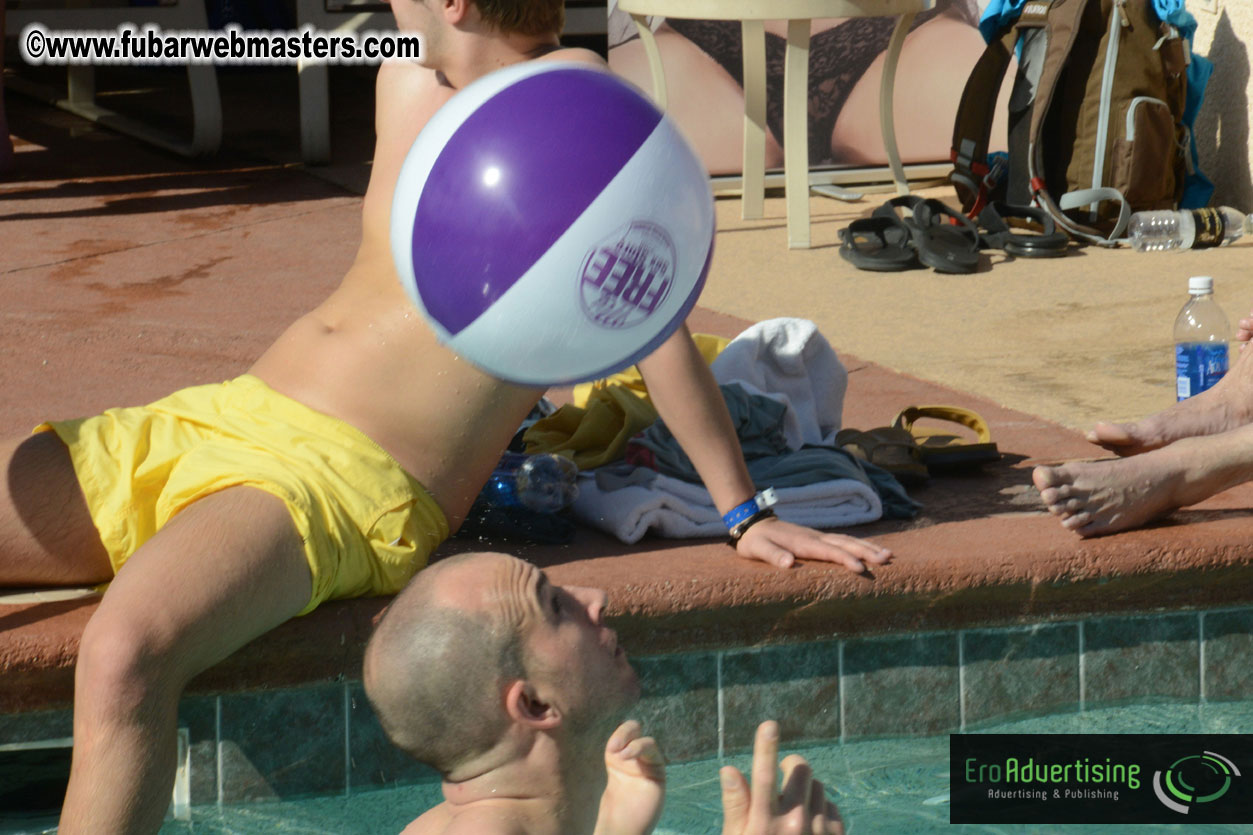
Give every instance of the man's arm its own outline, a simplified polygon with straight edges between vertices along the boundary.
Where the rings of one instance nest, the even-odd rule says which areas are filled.
[[[701,477],[719,513],[725,514],[756,494],[735,429],[716,380],[683,325],[653,353],[638,364],[655,407]],[[750,526],[736,545],[738,555],[761,560],[782,567],[790,567],[796,557],[841,563],[855,572],[864,572],[866,564],[879,565],[890,559],[890,551],[856,538],[814,530],[775,519],[767,519]]]

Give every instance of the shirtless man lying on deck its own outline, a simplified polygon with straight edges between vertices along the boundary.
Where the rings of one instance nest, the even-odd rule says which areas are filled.
[[[1086,538],[1134,528],[1179,508],[1195,504],[1233,486],[1253,479],[1253,350],[1246,350],[1253,335],[1253,313],[1240,321],[1236,337],[1243,344],[1230,371],[1210,389],[1135,423],[1098,423],[1087,439],[1125,458],[1102,461],[1069,463],[1054,467],[1036,467],[1032,478],[1050,512],[1062,518],[1062,525]]]
[[[361,243],[351,270],[327,300],[291,325],[242,377],[224,384],[193,387],[141,409],[112,410],[97,418],[62,422],[0,445],[0,587],[112,583],[82,635],[75,675],[74,752],[60,835],[156,832],[168,805],[175,768],[177,705],[185,684],[253,639],[330,598],[397,593],[462,520],[512,435],[543,392],[499,382],[461,361],[438,343],[400,288],[389,249],[389,218],[394,184],[406,153],[426,121],[458,88],[493,70],[530,58],[604,64],[594,53],[559,48],[563,0],[393,0],[399,29],[425,34],[426,64],[388,63],[378,70],[375,162],[364,201]],[[720,389],[683,327],[639,365],[656,406],[696,466],[723,514],[755,495]],[[827,560],[857,571],[887,561],[890,552],[857,539],[767,519],[750,527],[737,544],[738,555],[786,567],[797,557]]]
[[[637,679],[613,632],[602,623],[607,596],[597,589],[553,586],[539,568],[509,555],[478,552],[442,560],[417,576],[387,609],[367,647],[364,669],[365,690],[388,736],[402,749],[441,772],[445,800],[407,826],[403,835],[492,835],[496,833],[638,835],[651,832],[660,817],[665,791],[664,760],[654,739],[642,736],[639,722],[618,723],[640,695]],[[757,730],[750,788],[737,768],[724,767],[720,773],[724,811],[723,835],[767,835],[786,832],[808,835],[837,835],[844,831],[837,811],[801,756],[783,759],[782,794],[776,790],[778,726],[768,721]]]

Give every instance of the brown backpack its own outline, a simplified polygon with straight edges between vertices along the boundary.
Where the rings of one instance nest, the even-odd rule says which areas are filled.
[[[1052,215],[1058,225],[1077,240],[1109,245],[1123,236],[1131,212],[1176,207],[1190,163],[1188,130],[1182,121],[1186,93],[1187,43],[1174,26],[1160,22],[1149,0],[1027,0],[1018,18],[989,43],[965,86],[955,124],[952,158],[955,166],[952,180],[965,211],[974,218],[986,203],[999,198],[1021,206],[1033,201]],[[993,115],[1006,69],[1020,44],[1019,67],[1009,106],[1009,165],[989,166],[987,150]]]

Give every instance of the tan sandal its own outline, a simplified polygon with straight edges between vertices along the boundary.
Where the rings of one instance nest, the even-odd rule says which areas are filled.
[[[844,429],[838,432],[835,439],[837,445],[855,457],[888,471],[904,485],[911,486],[919,485],[928,479],[928,468],[920,461],[918,445],[908,432],[892,427],[881,427],[864,432],[856,429]]]
[[[917,445],[921,462],[932,472],[977,467],[1000,459],[1000,454],[996,444],[991,439],[990,429],[983,417],[971,410],[954,406],[910,406],[903,410],[894,418],[892,426],[910,435]],[[916,421],[927,418],[960,425],[974,432],[976,439],[935,428],[917,426]]]

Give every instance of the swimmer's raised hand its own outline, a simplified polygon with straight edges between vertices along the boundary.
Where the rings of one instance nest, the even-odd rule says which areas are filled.
[[[865,572],[867,568],[883,564],[891,560],[891,551],[864,540],[840,534],[824,532],[776,519],[768,519],[751,526],[736,544],[737,553],[743,557],[760,560],[782,568],[791,567],[797,558],[820,560],[840,564],[857,573]]]
[[[661,815],[665,792],[665,760],[655,739],[642,735],[642,727],[637,720],[627,720],[611,736],[605,748],[605,762],[608,779],[601,801],[594,835],[646,835],[654,829]]]
[[[808,763],[798,755],[790,755],[782,761],[782,792],[778,790],[776,768],[779,744],[778,724],[768,720],[759,726],[755,737],[751,789],[737,768],[729,766],[720,769],[724,815],[722,835],[843,835],[844,831],[837,807],[826,798],[824,785],[814,778]]]

